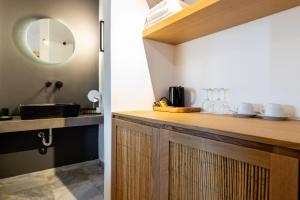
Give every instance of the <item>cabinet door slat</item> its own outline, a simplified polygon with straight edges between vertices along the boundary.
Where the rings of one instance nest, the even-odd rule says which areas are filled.
[[[264,182],[269,184],[269,181],[267,177],[261,177],[261,171],[267,172],[265,174],[270,174],[270,169],[264,168],[247,163],[222,156],[176,143],[170,142],[170,170],[169,183],[170,187],[169,194],[169,200],[175,200],[179,199],[186,200],[194,199],[195,196],[198,199],[224,199],[241,200],[246,199],[253,200],[260,199],[267,200],[269,195],[269,190],[265,188]],[[265,191],[266,195],[262,199],[259,191]],[[193,176],[197,176],[193,178],[191,172],[193,172]],[[247,188],[247,193],[245,193],[245,188]],[[200,154],[199,158],[195,155]],[[179,162],[174,162],[175,160]]]

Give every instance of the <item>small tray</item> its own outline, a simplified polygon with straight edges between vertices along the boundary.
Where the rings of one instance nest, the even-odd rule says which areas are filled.
[[[197,107],[175,107],[171,106],[163,107],[153,106],[153,110],[156,111],[162,112],[179,113],[188,113],[197,112],[201,112],[201,108]]]
[[[14,118],[10,116],[0,116],[0,121],[4,121],[11,120]]]

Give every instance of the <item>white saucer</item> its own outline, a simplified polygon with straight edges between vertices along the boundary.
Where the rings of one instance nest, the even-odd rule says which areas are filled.
[[[255,114],[240,114],[237,113],[233,114],[233,116],[241,118],[252,118],[256,116]]]
[[[288,120],[288,116],[277,116],[279,117],[275,116],[269,116],[261,115],[257,115],[258,117],[266,120],[277,121],[281,121]]]

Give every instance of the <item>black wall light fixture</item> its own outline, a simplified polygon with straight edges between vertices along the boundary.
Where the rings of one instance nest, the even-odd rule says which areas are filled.
[[[102,19],[100,22],[100,52],[104,52],[104,22]]]

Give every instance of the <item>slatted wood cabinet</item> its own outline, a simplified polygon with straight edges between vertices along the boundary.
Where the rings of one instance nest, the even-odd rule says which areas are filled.
[[[157,124],[144,124],[140,121],[134,122],[123,119],[113,119],[113,145],[112,149],[113,155],[113,167],[112,196],[114,200],[207,200],[294,200],[298,199],[298,175],[299,167],[297,158],[281,154],[277,154],[256,148],[243,147],[242,143],[235,144],[231,144],[227,142],[210,139],[193,134],[186,130],[174,131],[172,127],[164,127]]]
[[[159,143],[159,129],[120,120],[114,120],[113,133],[113,181],[113,190],[112,195],[113,199],[128,200],[143,200],[158,199],[159,183]]]

